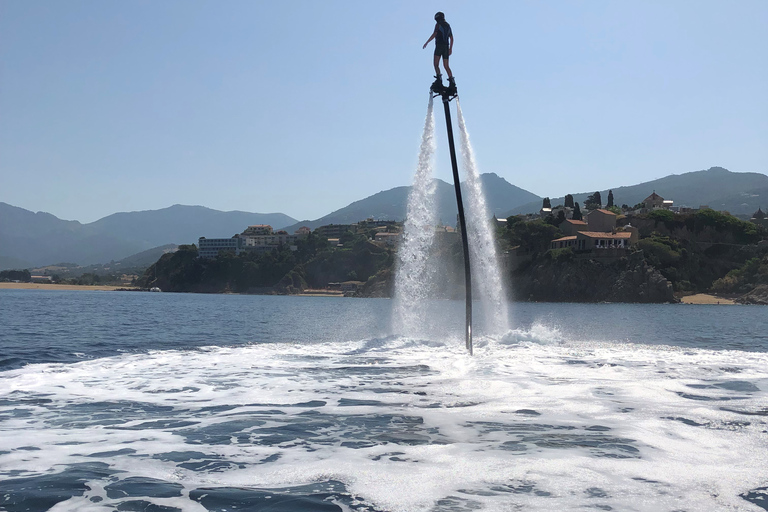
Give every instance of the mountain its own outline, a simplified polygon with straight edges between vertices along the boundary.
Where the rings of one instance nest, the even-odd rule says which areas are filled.
[[[91,231],[98,234],[119,233],[122,238],[141,242],[147,249],[168,243],[183,244],[197,243],[198,237],[230,237],[237,233],[241,233],[247,226],[257,224],[268,224],[277,229],[296,222],[296,219],[281,213],[262,214],[237,211],[223,212],[200,206],[175,205],[164,209],[115,214],[105,217],[85,226]]]
[[[759,207],[768,205],[768,175],[757,173],[736,173],[720,167],[712,167],[711,169],[669,176],[635,185],[612,188],[615,204],[619,206],[623,204],[633,206],[641,202],[654,191],[665,199],[673,200],[675,206],[685,206],[697,208],[701,205],[706,205],[716,210],[727,211],[733,215],[748,216],[755,212]],[[505,217],[511,215],[538,212],[542,206],[540,200],[511,208],[502,215]],[[583,206],[585,199],[595,191],[573,194],[574,200]],[[564,203],[564,197],[550,199],[552,206]],[[603,203],[607,202],[608,189],[600,191]]]
[[[278,229],[286,225],[295,223],[296,219],[280,213],[261,214],[237,211],[223,212],[199,206],[176,205],[158,210],[114,214],[86,225],[76,221],[66,221],[44,212],[36,213],[0,202],[0,269],[37,267],[60,262],[71,262],[84,265],[120,260],[145,250],[171,243],[178,244],[196,243],[199,236],[216,237],[229,237],[244,230],[250,224],[269,224]]]
[[[351,224],[367,218],[371,218],[402,221],[406,216],[408,196],[412,187],[403,186],[380,192],[351,204],[313,221],[303,221],[285,228],[288,232],[292,232],[299,227],[306,226],[312,229],[326,224]],[[494,173],[481,174],[480,179],[486,198],[486,203],[490,214],[499,216],[511,207],[534,201],[541,201],[540,197],[513,185]],[[437,207],[437,219],[448,225],[455,225],[457,210],[454,186],[441,180],[435,180],[435,195]],[[462,184],[463,194],[466,198],[465,184]]]

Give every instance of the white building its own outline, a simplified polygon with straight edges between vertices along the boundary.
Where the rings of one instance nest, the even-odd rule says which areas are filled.
[[[198,258],[214,258],[218,255],[220,251],[230,251],[237,255],[243,250],[243,239],[238,236],[228,238],[212,238],[200,237],[198,241]]]

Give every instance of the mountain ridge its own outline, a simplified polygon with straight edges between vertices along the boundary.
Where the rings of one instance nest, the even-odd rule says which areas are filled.
[[[88,224],[60,219],[47,212],[34,212],[0,202],[0,269],[39,267],[65,261],[86,265],[120,260],[149,249],[168,244],[183,244],[196,243],[199,237],[230,237],[253,224],[266,224],[292,232],[300,226],[314,228],[326,224],[351,224],[370,217],[401,221],[405,216],[410,185],[385,190],[359,200],[317,219],[298,222],[293,218],[281,213],[262,214],[237,211],[224,212],[202,206],[174,205],[163,209],[115,213]],[[720,166],[704,170],[672,175],[634,185],[613,188],[615,204],[635,205],[654,191],[678,205],[698,206],[702,204],[738,215],[751,215],[759,207],[768,205],[768,176],[758,173],[735,173]],[[503,219],[513,214],[539,212],[542,197],[511,184],[494,173],[487,173],[480,176],[490,214]],[[436,179],[436,220],[449,225],[455,224],[456,212],[454,185]],[[581,205],[590,193],[572,194]],[[564,198],[552,198],[552,205],[562,204]],[[600,190],[603,200],[607,200],[608,189]]]
[[[178,244],[196,243],[200,236],[232,236],[251,224],[270,224],[278,228],[297,221],[293,218],[281,213],[262,214],[237,211],[224,212],[201,206],[174,205],[163,209],[134,212],[119,212],[85,225],[77,221],[65,221],[45,212],[34,212],[0,202],[0,268],[37,267],[65,261],[86,265],[119,260],[149,249],[171,243]]]
[[[608,190],[613,190],[615,204],[619,206],[625,204],[632,206],[639,203],[654,192],[667,199],[673,200],[675,206],[685,206],[697,208],[702,205],[706,205],[714,209],[727,211],[734,215],[750,215],[756,211],[758,207],[768,205],[768,175],[754,172],[736,173],[721,167],[712,167],[708,169],[671,175],[634,185],[609,188],[600,191],[603,203],[607,202]],[[503,216],[539,212],[542,203],[531,202],[526,204],[511,208]],[[595,191],[572,194],[575,202],[579,202],[583,207],[585,199]],[[563,204],[564,197],[551,198],[551,205]]]

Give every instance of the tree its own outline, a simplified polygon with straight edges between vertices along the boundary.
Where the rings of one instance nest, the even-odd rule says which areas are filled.
[[[584,206],[589,210],[597,209],[601,207],[602,203],[601,195],[599,191],[598,191],[586,198]]]
[[[609,190],[606,207],[609,208],[613,206],[614,206],[614,197],[612,191],[613,190]]]
[[[583,216],[581,212],[580,207],[578,202],[574,203],[574,208],[573,213],[572,220],[582,220]]]
[[[528,250],[535,253],[542,253],[548,250],[551,241],[561,234],[554,225],[541,220],[537,220],[530,222],[518,222],[507,233],[507,238],[512,245],[519,245]]]
[[[0,272],[0,281],[4,281],[6,280],[10,281],[31,282],[31,273],[27,270],[5,270]]]
[[[566,219],[565,213],[563,209],[560,209],[554,222],[554,225],[559,227]]]
[[[549,197],[545,197],[543,200],[543,203],[542,208],[551,208],[551,202]]]
[[[564,205],[565,207],[574,208],[574,200],[572,195],[571,194],[567,194],[564,199]]]

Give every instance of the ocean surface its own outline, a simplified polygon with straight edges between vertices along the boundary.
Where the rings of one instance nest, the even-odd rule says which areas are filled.
[[[464,304],[450,301],[429,303],[421,337],[404,335],[392,324],[390,300],[113,292],[0,290],[0,511],[517,511],[604,510],[627,511],[768,511],[768,308],[756,306],[581,304],[509,304],[510,331],[490,336],[476,325],[474,357],[463,349]]]

